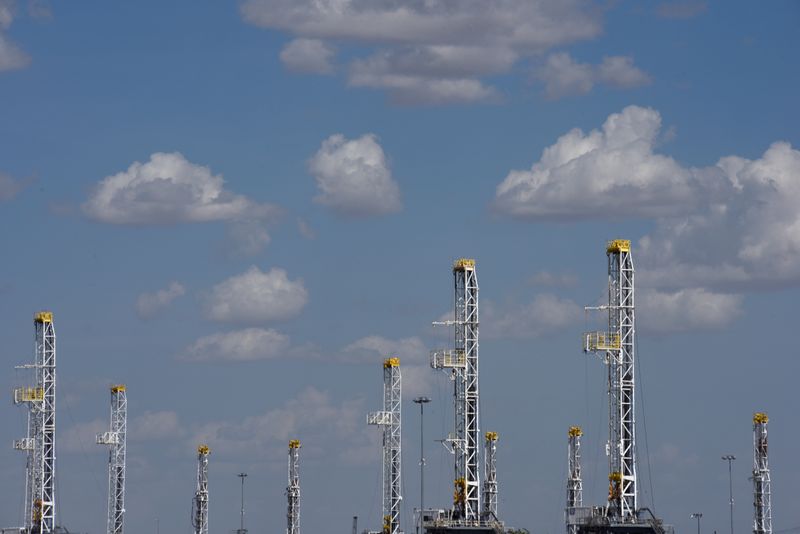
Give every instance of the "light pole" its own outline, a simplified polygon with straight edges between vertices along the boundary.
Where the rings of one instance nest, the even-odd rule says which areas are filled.
[[[244,516],[245,512],[244,503],[244,486],[245,478],[248,476],[247,473],[242,472],[237,475],[241,480],[241,511],[240,528],[237,532],[237,534],[246,534],[247,530],[244,527]]]
[[[422,515],[422,511],[424,507],[424,468],[425,464],[424,451],[424,427],[423,423],[424,417],[424,405],[432,401],[431,399],[425,396],[420,396],[412,400],[420,406],[420,501],[419,518],[417,524],[417,534],[419,533]]]
[[[690,518],[696,518],[697,520],[697,534],[700,534],[700,520],[704,514],[700,513],[692,513]]]
[[[729,467],[729,474],[730,508],[730,533],[733,534],[733,518],[734,500],[732,492],[732,461],[736,459],[735,455],[729,454],[721,457],[721,460],[728,461]]]

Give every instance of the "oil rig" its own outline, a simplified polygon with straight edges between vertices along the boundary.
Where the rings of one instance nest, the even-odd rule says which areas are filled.
[[[673,534],[673,527],[664,523],[638,501],[635,412],[635,350],[636,346],[634,270],[630,240],[610,240],[606,245],[608,276],[608,304],[585,309],[607,313],[607,329],[582,334],[582,351],[598,355],[607,368],[609,438],[606,448],[609,464],[607,502],[593,506],[584,506],[581,461],[582,428],[573,425],[568,431],[565,525],[567,534]],[[433,324],[453,327],[454,347],[430,352],[430,367],[446,373],[453,385],[453,431],[441,442],[453,457],[453,495],[451,508],[425,508],[418,510],[417,527],[423,534],[516,534],[527,531],[507,528],[498,511],[499,496],[497,472],[498,432],[481,433],[479,413],[479,312],[478,285],[475,259],[462,258],[453,262],[454,319]],[[26,455],[23,526],[0,531],[22,534],[59,534],[67,531],[56,524],[55,472],[56,404],[56,343],[52,312],[44,311],[34,314],[35,348],[33,363],[17,366],[31,375],[33,384],[13,389],[13,403],[27,407],[27,435],[12,444]],[[403,534],[400,523],[402,498],[402,377],[399,357],[389,356],[383,360],[383,409],[367,414],[367,423],[382,430],[382,512],[380,528],[366,534]],[[128,397],[124,383],[110,387],[111,403],[109,430],[96,435],[96,443],[109,447],[108,466],[107,534],[124,534]],[[772,534],[771,482],[768,459],[767,414],[759,411],[753,415],[753,534]],[[191,522],[194,534],[209,534],[209,447],[204,444],[197,447],[196,491],[192,503]],[[291,439],[288,448],[286,534],[300,534],[300,488],[299,465],[300,440]],[[353,533],[358,521],[354,516]]]

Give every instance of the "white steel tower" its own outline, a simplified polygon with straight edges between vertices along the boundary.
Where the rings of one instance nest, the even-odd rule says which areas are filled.
[[[634,270],[631,253],[630,241],[617,239],[609,242],[606,248],[608,263],[608,305],[593,309],[606,309],[608,313],[608,332],[591,332],[584,335],[584,350],[588,352],[602,352],[608,369],[609,425],[609,494],[608,499],[609,515],[616,520],[624,522],[636,521],[637,503],[637,484],[635,450],[634,383],[635,328],[634,311]]]
[[[772,534],[771,490],[770,473],[768,462],[768,440],[767,431],[768,417],[766,413],[754,413],[753,420],[754,448],[753,480],[754,490],[754,525],[753,530],[754,534]]]
[[[577,426],[571,426],[568,431],[568,464],[567,497],[566,503],[567,513],[567,518],[574,514],[576,508],[582,507],[582,482],[580,457],[581,437],[583,433],[581,428]],[[567,530],[568,534],[576,534],[578,530],[577,525],[567,520]]]
[[[383,366],[384,385],[383,410],[369,414],[367,420],[368,424],[383,426],[383,534],[399,534],[399,519],[401,495],[401,385],[400,360],[396,357],[385,359]]]
[[[193,513],[192,522],[195,534],[208,534],[208,506],[209,502],[208,483],[208,457],[211,449],[206,445],[202,444],[197,448],[198,456],[197,487],[194,499],[193,506]]]
[[[485,435],[485,454],[484,458],[485,476],[483,491],[483,515],[487,521],[497,520],[498,506],[498,487],[497,482],[496,459],[498,433],[489,431]]]
[[[15,367],[19,369],[35,369],[35,386],[14,388],[14,404],[26,404],[28,409],[27,424],[27,437],[13,441],[13,449],[26,452],[26,476],[23,515],[23,532],[28,533],[32,532],[34,514],[33,503],[38,493],[37,489],[41,484],[41,446],[37,443],[40,433],[41,419],[40,415],[44,398],[44,391],[41,385],[41,374],[37,353],[35,363]]]
[[[299,440],[290,440],[288,452],[288,484],[286,492],[288,501],[287,518],[287,534],[299,534],[299,502],[300,494],[299,471],[299,450],[301,445]]]
[[[455,412],[455,433],[446,440],[455,457],[455,483],[453,518],[471,524],[479,524],[481,507],[479,463],[479,422],[478,329],[479,325],[478,308],[478,286],[474,259],[461,258],[453,264],[455,296],[454,308],[455,320],[439,324],[453,325],[455,333],[455,346],[453,350],[434,351],[431,355],[431,366],[436,369],[452,369],[451,377],[454,382]]]
[[[124,505],[126,461],[126,438],[127,402],[126,385],[119,384],[111,386],[111,403],[110,430],[96,435],[96,443],[110,446],[109,454],[108,471],[109,482],[108,491],[108,505],[107,534],[122,534],[125,510]]]

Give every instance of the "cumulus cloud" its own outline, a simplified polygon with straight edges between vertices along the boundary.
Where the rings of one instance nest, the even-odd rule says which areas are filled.
[[[735,293],[745,287],[779,287],[800,282],[800,173],[800,152],[786,142],[774,142],[757,160],[728,155],[707,167],[685,167],[671,157],[655,152],[662,119],[654,109],[632,106],[609,116],[601,129],[585,133],[577,129],[570,131],[544,150],[540,159],[528,170],[510,172],[497,188],[494,207],[511,216],[533,219],[549,218],[567,220],[636,217],[654,220],[655,229],[639,241],[636,253],[643,268],[639,280],[647,287],[665,289],[703,288]]]
[[[236,362],[274,359],[285,356],[290,347],[289,337],[273,329],[253,328],[247,328],[241,330],[212,334],[200,338],[184,350],[179,359],[191,362],[206,362],[223,361]]]
[[[251,415],[237,421],[225,420],[210,422],[196,429],[190,440],[190,444],[205,443],[220,454],[235,457],[245,453],[262,457],[275,450],[275,456],[268,459],[285,463],[285,446],[289,439],[301,438],[306,456],[331,455],[331,451],[339,451],[336,458],[351,463],[363,463],[365,458],[369,461],[376,461],[379,456],[373,452],[379,449],[378,443],[379,435],[366,427],[364,420],[367,411],[363,400],[357,399],[334,402],[328,393],[309,386],[282,406],[257,415]]]
[[[263,273],[257,266],[252,266],[244,273],[227,279],[214,287],[206,299],[206,315],[214,321],[250,324],[257,324],[271,321],[288,319],[299,314],[308,301],[308,293],[301,279],[289,280],[286,270],[275,268]]]
[[[696,195],[699,189],[695,175],[671,158],[654,152],[661,125],[661,114],[650,108],[629,106],[621,112],[610,115],[600,130],[593,130],[587,134],[577,128],[560,137],[557,142],[544,150],[540,159],[528,170],[512,170],[496,189],[495,207],[503,213],[522,218],[609,218],[629,216],[651,216],[685,213],[697,205],[699,199]]]
[[[273,215],[276,210],[275,206],[255,202],[242,195],[235,194],[224,188],[224,178],[220,175],[214,175],[208,167],[189,162],[181,153],[153,153],[147,163],[134,162],[127,170],[105,178],[95,186],[89,198],[82,206],[84,212],[89,218],[102,222],[116,224],[160,224],[230,220],[245,218],[264,218]]]
[[[539,54],[552,47],[593,38],[602,32],[602,11],[589,1],[579,0],[530,2],[526,0],[489,0],[482,2],[467,2],[455,0],[436,0],[421,2],[412,0],[364,2],[360,0],[325,1],[307,0],[245,0],[240,7],[245,21],[261,27],[283,31],[303,39],[356,42],[362,47],[373,47],[372,55],[352,61],[349,82],[351,86],[384,88],[388,90],[393,100],[402,103],[453,103],[485,100],[495,95],[495,90],[484,85],[480,78],[492,74],[509,72],[519,58]]]
[[[520,305],[500,306],[490,301],[484,301],[481,320],[481,333],[487,338],[532,338],[547,335],[557,330],[578,322],[582,317],[583,309],[573,301],[548,294],[541,294],[535,296],[531,302]]]
[[[716,329],[725,327],[741,315],[741,295],[716,293],[700,288],[690,288],[672,292],[666,292],[655,290],[646,290],[639,292],[637,299],[637,308],[638,324],[642,330],[659,333],[677,332],[691,330]]]
[[[695,17],[706,12],[708,7],[706,1],[686,0],[662,2],[656,7],[656,12],[659,17],[671,19],[687,19]]]
[[[28,65],[31,60],[30,56],[23,51],[8,39],[4,32],[11,26],[15,17],[15,2],[12,0],[0,0],[0,72],[22,68]]]
[[[343,360],[354,363],[369,363],[380,362],[383,358],[396,356],[401,359],[401,363],[405,362],[418,364],[423,362],[427,362],[429,351],[421,339],[415,336],[406,338],[390,339],[381,336],[373,335],[358,339],[345,347],[342,352]]]
[[[541,271],[530,277],[530,283],[537,286],[556,287],[574,287],[578,282],[578,278],[574,274],[566,273],[552,273],[545,271]]]
[[[335,50],[321,40],[315,39],[298,38],[291,41],[283,48],[280,54],[280,60],[290,71],[305,73],[328,74],[333,72],[332,60],[335,54]]]
[[[323,141],[320,149],[309,162],[309,171],[315,178],[319,192],[313,201],[330,207],[338,213],[350,216],[362,217],[389,214],[400,210],[402,206],[399,187],[392,177],[384,151],[373,134],[367,134],[357,139],[349,140],[339,133]]]
[[[138,316],[143,319],[151,318],[177,298],[185,294],[185,289],[183,285],[177,282],[172,282],[167,288],[158,290],[152,293],[143,293],[138,296],[135,307]]]
[[[421,104],[464,103],[495,98],[497,94],[493,88],[485,86],[475,75],[487,75],[508,70],[517,58],[514,52],[504,48],[493,48],[442,46],[428,46],[378,52],[367,58],[356,60],[351,64],[348,81],[351,86],[383,88],[388,90],[392,101],[399,104]]]
[[[545,84],[545,95],[552,100],[567,96],[582,95],[590,92],[595,85],[602,84],[616,88],[632,88],[650,84],[652,79],[643,71],[635,66],[631,57],[625,56],[606,56],[600,65],[593,65],[576,62],[568,53],[563,52],[550,55],[536,73],[536,78]]]

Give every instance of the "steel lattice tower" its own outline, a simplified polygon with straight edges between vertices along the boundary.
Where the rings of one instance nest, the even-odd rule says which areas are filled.
[[[456,261],[453,266],[455,297],[454,307],[455,319],[442,324],[453,325],[455,333],[455,346],[453,350],[435,351],[431,354],[431,366],[436,369],[451,368],[454,384],[455,410],[455,434],[447,439],[455,458],[454,518],[469,523],[479,523],[481,498],[479,466],[479,420],[478,329],[479,325],[478,304],[478,285],[474,260],[462,258]]]
[[[399,534],[399,519],[401,495],[401,378],[399,358],[393,357],[385,360],[383,366],[384,385],[383,410],[378,412],[373,412],[368,415],[368,424],[383,426],[383,534]]]
[[[583,433],[581,428],[577,426],[569,427],[568,436],[568,471],[566,505],[568,517],[574,509],[582,506],[582,482],[580,456],[581,438]],[[577,525],[567,522],[567,534],[573,534],[577,533]]]
[[[208,506],[209,502],[208,483],[208,457],[211,449],[206,445],[202,444],[197,448],[198,456],[197,487],[193,503],[193,516],[192,521],[195,534],[208,534]]]
[[[486,432],[484,448],[485,448],[484,464],[485,470],[485,477],[483,491],[483,515],[487,521],[497,520],[498,508],[498,490],[496,464],[496,458],[498,434],[495,432]]]
[[[108,476],[109,476],[107,534],[119,534],[123,533],[126,460],[127,397],[126,385],[112,385],[110,389],[111,395],[110,430],[96,435],[96,443],[109,446]]]
[[[635,350],[634,271],[629,240],[614,240],[607,243],[609,305],[599,308],[608,310],[608,332],[590,332],[584,336],[584,351],[605,352],[605,359],[608,369],[609,421],[609,490],[608,503],[610,516],[621,521],[635,521],[637,508],[637,484],[635,450],[634,359]]]
[[[38,490],[41,486],[41,449],[40,436],[42,403],[44,399],[44,390],[42,386],[42,379],[39,353],[35,352],[34,363],[16,366],[17,369],[33,369],[35,386],[19,387],[14,389],[14,404],[27,404],[27,437],[13,441],[13,449],[26,452],[26,476],[23,515],[23,531],[27,533],[32,532],[34,515],[33,504],[37,497]]]
[[[286,492],[288,501],[287,518],[287,534],[299,534],[299,502],[300,494],[299,471],[299,450],[301,445],[299,440],[291,440],[289,443],[288,456],[288,484]]]
[[[768,418],[767,413],[754,413],[753,420],[754,451],[753,477],[754,493],[754,525],[753,530],[754,534],[772,534],[771,494],[770,473],[768,462],[768,441],[767,430]]]

